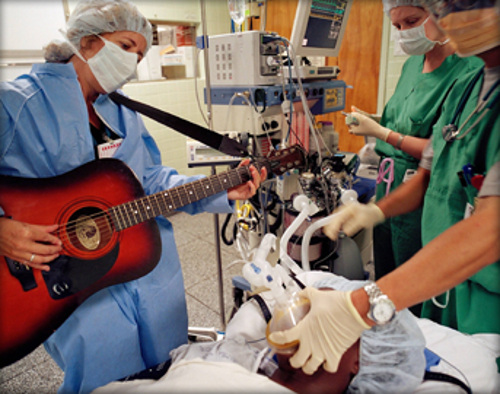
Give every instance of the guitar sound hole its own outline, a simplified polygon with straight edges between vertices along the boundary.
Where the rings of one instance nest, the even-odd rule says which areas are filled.
[[[103,248],[108,244],[112,236],[113,231],[109,221],[109,219],[105,213],[97,208],[87,207],[76,212],[72,215],[67,225],[66,230],[70,243],[76,248],[80,250],[93,252]]]

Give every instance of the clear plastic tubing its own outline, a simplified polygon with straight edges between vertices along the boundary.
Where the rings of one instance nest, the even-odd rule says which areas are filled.
[[[303,236],[301,248],[301,259],[302,267],[304,271],[310,271],[309,256],[309,246],[311,238],[313,234],[318,228],[323,227],[330,221],[333,216],[338,214],[334,214],[329,216],[328,216],[319,220],[315,222],[310,226],[308,227]]]

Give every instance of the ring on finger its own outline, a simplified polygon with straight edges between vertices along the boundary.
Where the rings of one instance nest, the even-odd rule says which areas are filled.
[[[29,262],[33,262],[34,259],[36,255],[33,253],[31,256],[30,260],[29,261]]]

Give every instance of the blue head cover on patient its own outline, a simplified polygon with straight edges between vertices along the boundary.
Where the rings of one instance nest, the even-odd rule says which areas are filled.
[[[418,326],[415,318],[407,309],[398,313],[393,321],[383,326],[375,326],[363,333],[360,339],[360,348],[359,371],[352,381],[347,390],[348,393],[400,393],[413,392],[422,382],[426,366],[426,359],[424,354],[425,346],[425,339]],[[315,283],[314,288],[331,288],[342,291],[348,291],[357,289],[363,286],[366,282],[348,280],[342,277],[332,275],[328,278]]]

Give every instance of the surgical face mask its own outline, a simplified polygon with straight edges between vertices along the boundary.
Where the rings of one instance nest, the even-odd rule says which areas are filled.
[[[77,50],[75,54],[88,64],[93,74],[106,93],[111,93],[122,86],[134,77],[137,67],[138,54],[132,52],[128,52],[124,50],[117,45],[102,37],[98,36],[104,43],[104,46],[91,58],[86,61]]]
[[[450,39],[450,41],[459,56],[465,57],[479,54],[496,47],[500,45],[500,16],[498,8],[488,7],[490,8],[482,8],[449,13],[441,19],[438,19],[438,24]]]
[[[425,29],[424,25],[429,19],[428,17],[422,24],[416,27],[410,29],[402,30],[398,30],[398,41],[401,48],[406,54],[411,55],[422,55],[430,51],[434,47],[437,42],[428,39],[425,33]]]

